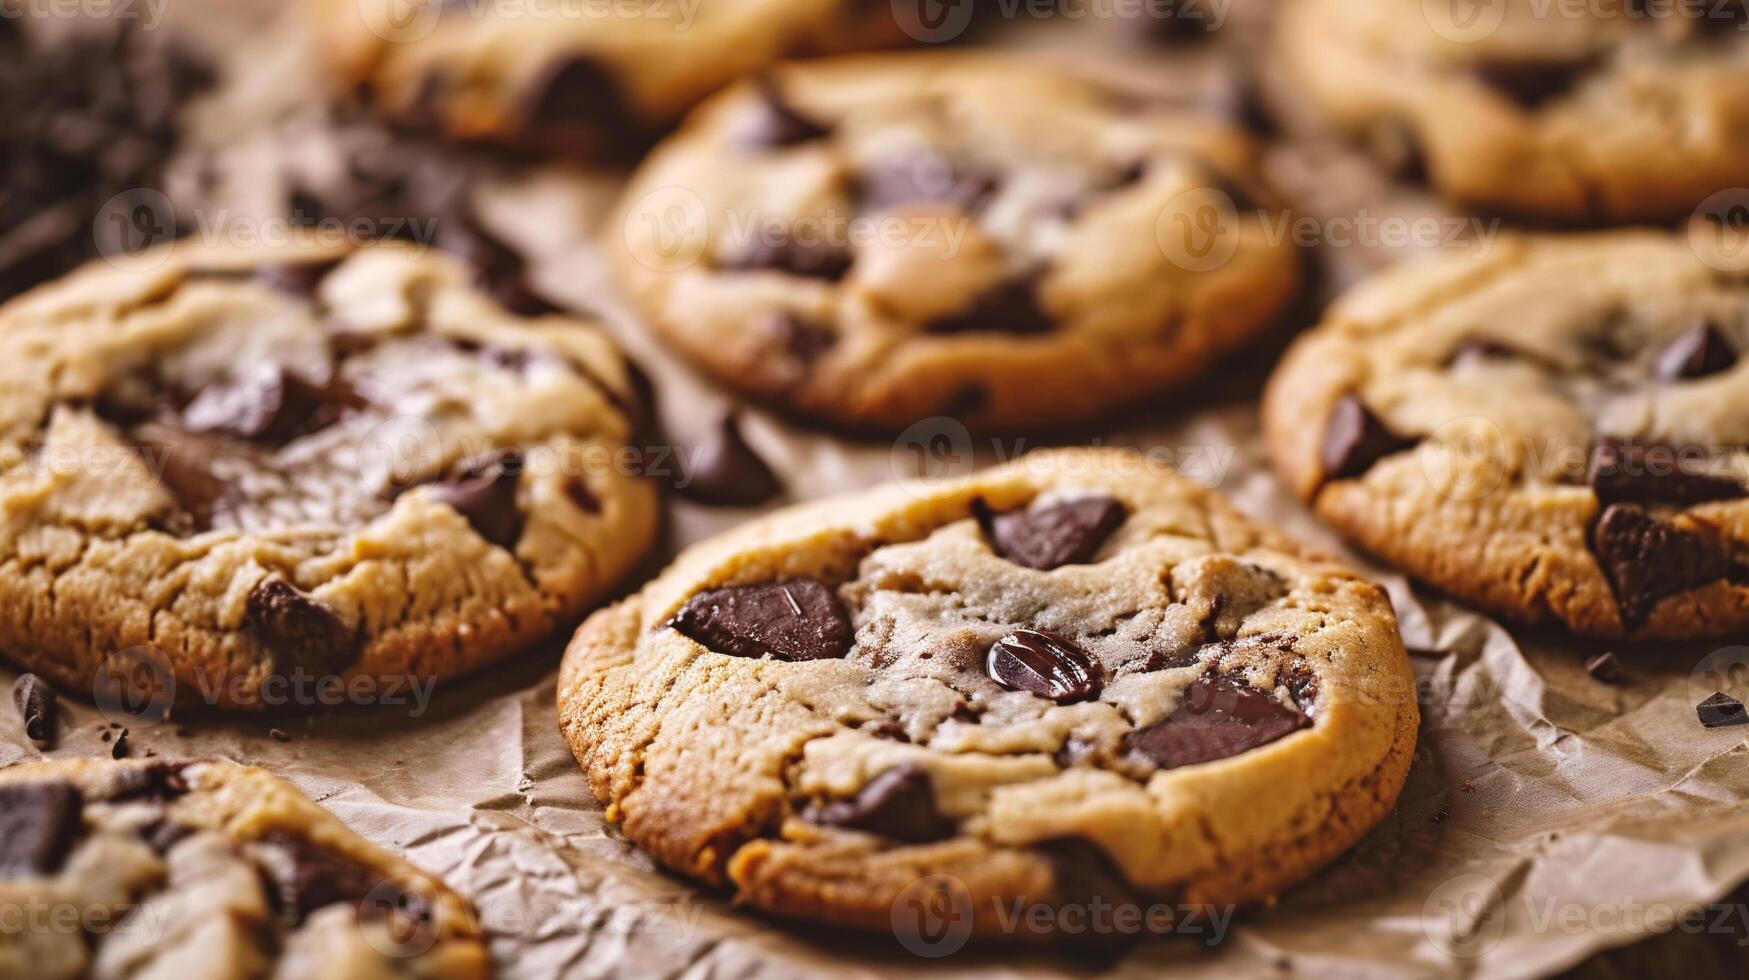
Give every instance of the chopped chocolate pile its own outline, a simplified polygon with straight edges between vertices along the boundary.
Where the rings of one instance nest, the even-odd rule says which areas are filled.
[[[177,148],[179,109],[215,81],[210,66],[161,30],[147,31],[124,19],[46,44],[38,44],[11,19],[0,30],[0,156],[7,179],[0,186],[0,301],[57,276],[99,255],[169,239],[177,234],[176,217],[150,189],[162,186],[165,165]]]

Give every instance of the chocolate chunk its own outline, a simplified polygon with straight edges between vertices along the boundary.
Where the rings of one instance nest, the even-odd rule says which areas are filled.
[[[1694,456],[1675,447],[1654,444],[1636,445],[1619,438],[1605,436],[1600,438],[1592,450],[1588,479],[1600,501],[1606,503],[1625,501],[1636,502],[1663,501],[1687,504],[1741,498],[1749,493],[1740,481],[1698,471],[1687,457]]]
[[[836,345],[838,339],[835,330],[788,312],[778,312],[769,321],[770,328],[788,353],[803,365],[809,365],[820,359]]]
[[[40,748],[51,748],[55,737],[58,712],[58,703],[51,687],[37,675],[25,672],[16,679],[12,692],[13,701],[23,724],[23,729],[27,739]]]
[[[1697,705],[1697,715],[1702,725],[1708,728],[1735,726],[1749,724],[1749,716],[1742,702],[1721,692],[1716,692]]]
[[[1392,118],[1376,123],[1367,130],[1365,142],[1370,153],[1384,172],[1396,181],[1416,185],[1426,184],[1429,177],[1428,159],[1417,130],[1410,121]]]
[[[790,104],[773,77],[763,76],[757,84],[762,100],[761,111],[736,133],[737,141],[740,145],[751,148],[771,148],[792,146],[826,137],[832,132],[829,127],[813,119]]]
[[[326,275],[338,264],[338,260],[312,262],[273,263],[258,267],[252,277],[255,281],[294,296],[305,298],[314,296]]]
[[[121,769],[117,776],[110,801],[122,801],[145,800],[160,802],[172,800],[186,794],[188,787],[183,775],[184,765],[166,763],[153,763]]]
[[[586,513],[599,515],[602,511],[602,504],[585,479],[580,475],[574,475],[568,479],[565,485],[566,495],[578,509]]]
[[[222,450],[221,439],[196,435],[173,425],[147,423],[134,430],[142,459],[174,499],[182,512],[167,530],[178,532],[211,530],[218,514],[226,509],[236,496],[235,488],[213,472],[214,460]]]
[[[1472,70],[1476,78],[1522,108],[1533,109],[1572,90],[1597,64],[1596,58],[1586,57],[1573,60],[1538,60],[1484,61],[1473,66]]]
[[[1049,570],[1065,565],[1089,563],[1102,545],[1127,519],[1127,509],[1112,497],[1089,496],[1029,509],[997,514],[980,498],[972,503],[974,515],[997,553],[1015,563],[1032,569]]]
[[[1067,703],[1089,699],[1097,694],[1101,686],[1100,669],[1090,654],[1071,641],[1048,632],[1029,629],[1019,629],[997,640],[988,651],[985,671],[996,682],[1011,690],[1020,690],[1061,703]]]
[[[783,484],[769,466],[743,438],[735,415],[731,413],[722,419],[713,437],[702,445],[685,469],[685,479],[677,483],[676,490],[689,500],[713,506],[748,507],[759,505],[783,493]]]
[[[1644,508],[1629,504],[1612,504],[1605,509],[1592,534],[1592,544],[1602,570],[1613,586],[1625,628],[1631,632],[1644,625],[1659,600],[1730,576],[1736,568],[1729,556],[1712,542],[1697,534],[1653,518]]]
[[[617,138],[641,137],[644,127],[631,113],[617,81],[603,65],[585,56],[571,56],[552,63],[532,87],[526,116],[533,123],[579,128],[597,136]]]
[[[1383,457],[1411,448],[1417,442],[1391,431],[1357,396],[1347,395],[1336,403],[1327,422],[1321,450],[1321,463],[1327,480],[1345,480],[1361,477]]]
[[[859,177],[856,199],[864,212],[885,211],[905,205],[937,203],[949,205],[974,215],[986,206],[999,187],[999,180],[996,174],[963,161],[955,161],[934,152],[919,152],[906,155],[889,155],[872,162]]]
[[[162,195],[144,189],[165,187],[166,162],[178,153],[180,108],[213,82],[212,72],[166,30],[142,29],[138,18],[84,18],[74,31],[56,31],[33,42],[17,25],[35,17],[16,5],[0,5],[0,154],[7,182],[0,194],[0,301],[101,255],[101,248],[166,240],[183,230]]]
[[[0,879],[53,874],[60,868],[82,830],[83,799],[78,789],[68,782],[27,782],[0,786]]]
[[[244,624],[246,629],[271,652],[282,669],[296,668],[314,671],[323,675],[343,671],[355,661],[359,652],[359,638],[326,606],[281,578],[270,576],[256,585],[247,598]]]
[[[432,498],[449,506],[466,519],[480,537],[499,547],[512,550],[520,538],[526,518],[516,502],[523,464],[521,453],[505,451],[471,465],[456,477],[433,485]]]
[[[1584,663],[1584,668],[1591,677],[1599,682],[1612,685],[1621,683],[1626,679],[1618,660],[1613,652],[1605,651],[1588,656]]]
[[[336,904],[359,905],[384,879],[376,873],[323,846],[288,832],[273,830],[252,844],[249,849],[269,886],[269,897],[279,914],[293,926],[301,924],[315,911]]]
[[[1654,363],[1657,377],[1666,380],[1685,380],[1701,378],[1729,370],[1737,364],[1738,353],[1720,329],[1714,323],[1706,322],[1687,330],[1661,352]]]
[[[955,824],[938,810],[931,777],[925,768],[915,764],[902,764],[885,770],[873,778],[853,799],[833,801],[804,811],[803,818],[817,824],[853,829],[908,843],[921,843],[945,839],[955,834]]]
[[[285,442],[336,422],[357,400],[342,384],[314,384],[276,365],[260,365],[201,390],[182,411],[182,423],[191,433],[222,434],[250,440]]]
[[[115,760],[121,760],[127,758],[130,752],[129,737],[130,733],[128,729],[123,728],[116,734],[111,747],[111,757]]]
[[[814,579],[790,579],[772,583],[734,586],[702,592],[687,602],[667,625],[717,653],[754,659],[769,658],[791,662],[842,658],[848,654],[854,637],[849,617],[837,596],[828,586]]]
[[[437,221],[435,243],[438,248],[467,262],[475,269],[475,282],[502,307],[516,316],[537,317],[560,312],[560,308],[535,290],[528,280],[527,265],[521,254],[486,228],[466,201],[453,204]]]
[[[165,854],[178,843],[195,832],[193,828],[165,817],[158,817],[140,826],[138,832],[141,838],[160,855]]]
[[[977,332],[1019,335],[1033,335],[1051,332],[1056,328],[1056,322],[1041,305],[1039,294],[1039,274],[1014,276],[977,296],[966,309],[930,322],[925,329],[930,333],[948,335]]]
[[[1201,678],[1186,687],[1179,707],[1161,722],[1130,732],[1124,744],[1164,770],[1228,758],[1266,745],[1308,726],[1311,721],[1300,711],[1283,704],[1267,693],[1238,680],[1218,676]]]
[[[768,229],[755,231],[753,239],[719,257],[718,266],[726,271],[778,271],[801,277],[838,281],[847,273],[854,261],[854,254],[849,248],[837,243],[811,239],[799,240],[787,231],[778,234]]]

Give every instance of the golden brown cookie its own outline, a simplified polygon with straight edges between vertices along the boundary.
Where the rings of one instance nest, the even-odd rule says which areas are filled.
[[[1044,931],[1006,918],[1016,903],[1048,909],[1165,901],[1217,906],[1266,899],[1348,848],[1392,806],[1412,756],[1418,716],[1410,670],[1385,592],[1245,519],[1216,495],[1136,455],[1107,449],[1046,452],[954,482],[889,488],[785,511],[693,548],[638,595],[589,619],[566,652],[559,688],[560,725],[609,815],[633,842],[679,873],[734,891],[738,900],[784,917],[887,931],[919,888],[946,887],[979,936],[1022,938]]]

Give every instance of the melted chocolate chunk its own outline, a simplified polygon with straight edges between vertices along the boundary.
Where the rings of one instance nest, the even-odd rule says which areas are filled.
[[[193,828],[164,817],[158,817],[140,826],[138,832],[142,840],[160,855],[165,854],[178,843],[195,832]]]
[[[250,848],[269,888],[269,898],[281,916],[294,927],[301,924],[315,911],[336,904],[359,905],[383,879],[374,871],[353,863],[345,857],[300,836],[276,830],[267,833]]]
[[[0,880],[53,874],[60,868],[82,830],[83,800],[78,788],[67,782],[31,782],[0,786]]]
[[[501,548],[512,550],[520,537],[526,518],[516,502],[523,465],[521,453],[505,451],[473,464],[455,478],[432,485],[432,497],[449,506],[466,519],[480,537]]]
[[[930,322],[925,329],[930,333],[946,335],[969,333],[1000,333],[1016,335],[1033,335],[1051,332],[1057,327],[1054,319],[1042,307],[1038,291],[1040,274],[1015,276],[978,295],[966,309]]]
[[[1024,691],[1062,704],[1089,699],[1098,693],[1101,683],[1099,667],[1088,652],[1065,638],[1043,631],[1028,629],[1019,629],[997,640],[987,655],[986,674],[1007,689]]]
[[[355,661],[359,652],[359,638],[326,606],[281,578],[269,577],[257,584],[247,598],[244,627],[270,651],[281,669],[304,669],[323,675],[342,672]]]
[[[339,264],[339,260],[311,262],[274,263],[257,267],[252,276],[253,280],[293,296],[304,298],[314,297],[324,277]]]
[[[1414,447],[1416,441],[1392,432],[1357,396],[1347,395],[1336,403],[1328,420],[1321,449],[1321,464],[1327,480],[1345,480],[1361,477],[1383,457]]]
[[[1720,329],[1714,323],[1706,322],[1692,328],[1682,334],[1659,354],[1655,363],[1655,374],[1662,380],[1688,380],[1702,378],[1729,370],[1737,364],[1738,353]]]
[[[824,241],[798,240],[788,233],[778,234],[761,232],[752,240],[719,258],[719,267],[727,271],[778,271],[801,277],[838,281],[847,273],[854,261],[854,254],[848,247]]]
[[[1472,70],[1476,78],[1522,108],[1533,109],[1572,90],[1598,64],[1595,58],[1587,57],[1574,60],[1533,60],[1487,61],[1476,64]]]
[[[751,148],[776,148],[792,146],[826,137],[831,133],[830,127],[818,122],[789,103],[775,80],[766,75],[759,80],[758,87],[762,100],[761,111],[736,133],[737,141],[740,145]]]
[[[182,425],[191,433],[228,435],[243,439],[279,443],[322,428],[338,420],[347,409],[357,404],[357,399],[339,383],[320,385],[306,380],[276,365],[261,365],[200,390],[182,411]]]
[[[720,654],[754,659],[769,658],[790,662],[843,658],[849,651],[854,637],[849,616],[831,588],[813,579],[791,579],[772,583],[726,587],[697,594],[681,608],[667,626]]]
[[[13,702],[22,721],[26,738],[40,748],[52,748],[58,713],[58,703],[51,687],[37,675],[25,672],[17,678],[12,690]]]
[[[1050,570],[1066,565],[1089,563],[1102,545],[1127,519],[1127,509],[1115,499],[1103,496],[1090,496],[1056,503],[1046,506],[997,514],[980,498],[972,503],[973,512],[985,535],[999,555],[1022,566],[1039,570]]]
[[[1742,702],[1721,692],[1716,692],[1697,705],[1697,716],[1703,727],[1712,728],[1735,726],[1749,724],[1749,713]]]
[[[1284,705],[1269,694],[1240,681],[1222,677],[1204,677],[1187,686],[1179,707],[1161,722],[1130,732],[1125,741],[1126,746],[1165,770],[1228,758],[1266,745],[1308,726],[1311,722],[1302,712]]]
[[[919,843],[946,839],[955,833],[955,823],[939,812],[929,772],[917,764],[903,764],[885,770],[876,776],[852,799],[834,801],[808,809],[803,815],[804,819],[817,824],[857,830],[908,843]]]
[[[713,438],[706,442],[686,468],[685,479],[676,486],[676,490],[690,500],[714,506],[750,507],[764,503],[783,492],[783,485],[773,470],[746,442],[740,431],[736,416],[730,413],[722,419]]]
[[[219,438],[199,436],[172,425],[149,423],[137,428],[134,433],[143,460],[174,499],[184,514],[165,529],[175,532],[192,531],[198,532],[212,529],[216,516],[234,501],[236,489],[229,483],[213,474],[213,462],[222,449]]]
[[[999,187],[999,179],[996,174],[962,161],[956,161],[932,152],[920,152],[910,155],[891,155],[872,162],[859,177],[857,196],[861,209],[866,212],[883,211],[906,205],[938,203],[956,207],[969,214],[976,214],[986,206]]]
[[[1630,633],[1643,626],[1658,603],[1664,598],[1732,576],[1737,569],[1733,561],[1721,548],[1700,535],[1653,518],[1643,507],[1627,504],[1612,504],[1603,511],[1591,538],[1601,568],[1614,589],[1624,626]]]
[[[1694,456],[1675,447],[1659,445],[1636,445],[1615,437],[1601,437],[1593,448],[1588,478],[1599,500],[1606,503],[1663,501],[1686,504],[1741,498],[1749,494],[1742,482],[1698,471],[1687,457]]]

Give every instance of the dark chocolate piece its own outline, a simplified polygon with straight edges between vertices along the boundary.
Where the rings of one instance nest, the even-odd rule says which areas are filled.
[[[727,587],[700,593],[687,602],[667,625],[715,652],[738,657],[801,661],[841,658],[848,654],[854,637],[849,615],[834,592],[823,583],[812,579],[790,579],[778,582]]]

